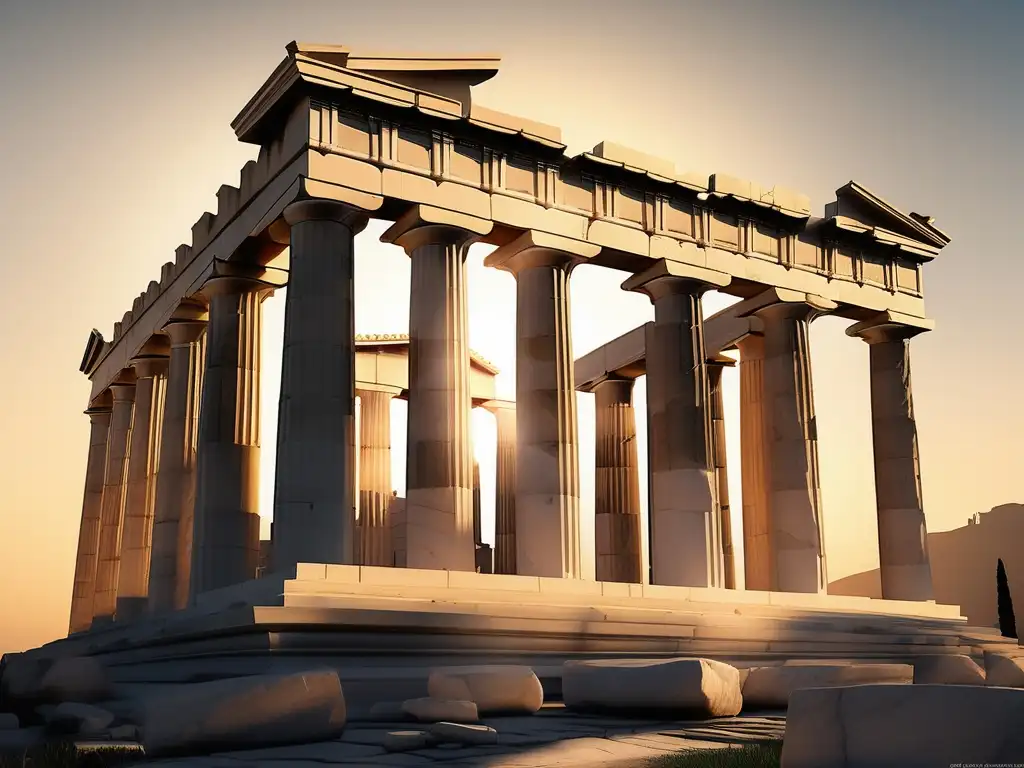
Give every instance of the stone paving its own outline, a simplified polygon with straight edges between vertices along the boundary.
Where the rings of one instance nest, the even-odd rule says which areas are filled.
[[[658,756],[693,749],[719,749],[734,745],[782,739],[786,717],[777,713],[758,713],[700,721],[661,721],[576,714],[557,704],[544,706],[537,715],[484,718],[483,723],[499,731],[498,745],[465,747],[447,744],[414,751],[387,753],[382,745],[387,732],[427,727],[410,723],[358,721],[350,723],[341,739],[322,743],[220,753],[212,756],[155,760],[145,764],[154,768],[303,768],[330,766],[392,766],[400,768],[438,765],[489,768],[578,768],[593,766],[642,766]]]

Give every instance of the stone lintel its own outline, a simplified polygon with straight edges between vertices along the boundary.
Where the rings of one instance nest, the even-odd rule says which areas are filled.
[[[657,292],[660,296],[660,289],[654,286],[664,286],[667,278],[673,278],[679,281],[689,281],[706,286],[708,290],[728,286],[732,279],[730,275],[703,267],[664,259],[661,259],[651,266],[627,279],[621,286],[623,290],[646,293],[653,301]]]
[[[738,303],[735,307],[735,317],[747,317],[776,304],[805,304],[814,309],[824,313],[831,312],[838,309],[839,303],[818,295],[782,288],[772,287],[762,293]]]
[[[516,406],[516,402],[513,400],[495,399],[480,402],[478,407],[481,407],[493,413],[500,410],[515,410]]]
[[[484,266],[497,268],[515,274],[524,269],[541,266],[556,266],[567,262],[574,265],[596,257],[601,251],[601,246],[567,237],[534,230],[527,230],[513,241],[499,247],[485,258]]]
[[[898,339],[909,339],[921,333],[935,329],[935,321],[931,319],[919,318],[888,310],[879,313],[873,318],[853,324],[846,329],[846,335],[853,337],[860,337],[869,344]]]
[[[479,217],[426,205],[418,204],[411,207],[389,228],[380,237],[381,242],[398,245],[411,255],[412,251],[421,246],[431,244],[445,244],[466,243],[489,234],[493,227],[493,222]]]

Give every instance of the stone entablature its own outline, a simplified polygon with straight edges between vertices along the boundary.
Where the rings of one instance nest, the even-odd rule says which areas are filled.
[[[676,173],[671,163],[606,142],[576,157],[567,157],[557,128],[483,108],[469,99],[469,87],[497,73],[497,58],[431,59],[356,56],[342,47],[292,45],[286,58],[232,125],[241,140],[261,144],[259,159],[243,166],[239,187],[221,186],[216,214],[205,212],[192,228],[192,246],[182,245],[116,326],[109,343],[93,332],[81,368],[93,381],[92,398],[100,395],[152,335],[159,332],[183,299],[196,295],[208,278],[231,260],[266,266],[265,280],[278,286],[287,282],[286,260],[279,257],[289,238],[282,210],[304,196],[340,200],[384,219],[395,219],[411,204],[420,203],[494,222],[493,230],[481,241],[503,246],[525,230],[549,233],[600,248],[592,263],[635,272],[661,258],[732,275],[724,291],[747,297],[771,286],[819,295],[840,304],[835,313],[860,320],[883,310],[924,317],[920,267],[949,241],[924,215],[902,213],[853,181],[840,189],[822,218],[812,216],[806,196],[718,174],[705,179]]]

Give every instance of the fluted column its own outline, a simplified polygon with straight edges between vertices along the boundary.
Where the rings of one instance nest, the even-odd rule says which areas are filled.
[[[130,620],[145,615],[148,598],[149,575],[155,508],[155,488],[161,438],[166,373],[168,368],[168,357],[164,355],[148,355],[130,361],[137,377],[134,421],[126,486],[116,613],[118,620]],[[164,340],[160,346],[168,346]]]
[[[164,329],[171,342],[156,493],[149,589],[149,610],[155,614],[185,608],[188,603],[196,487],[196,449],[205,352],[206,307],[188,302],[180,311],[180,319],[173,320]]]
[[[90,437],[85,476],[85,484],[77,552],[69,627],[69,633],[84,631],[91,625],[93,614],[92,606],[97,572],[97,558],[109,429],[111,421],[111,398],[108,392],[104,397],[99,399],[85,412],[90,417]]]
[[[757,311],[764,325],[763,411],[767,441],[769,519],[770,526],[772,590],[783,592],[822,593],[827,587],[822,521],[817,438],[809,339],[809,323],[836,305],[828,300],[808,302],[785,302],[773,303]]]
[[[580,531],[580,495],[578,425],[572,346],[569,277],[574,266],[600,252],[598,246],[530,230],[512,242],[495,250],[484,263],[512,273],[517,281],[517,345],[516,408],[517,418],[516,527],[516,566],[518,574],[579,579],[581,575]]]
[[[725,408],[723,390],[723,377],[724,369],[735,364],[733,360],[723,355],[708,361],[711,414],[712,455],[715,472],[721,543],[723,562],[723,586],[728,589],[736,589],[735,552],[732,531],[732,517],[729,496],[727,461]]]
[[[120,558],[121,530],[125,499],[125,489],[133,421],[135,394],[134,372],[128,369],[120,374],[118,382],[109,387],[113,399],[106,458],[100,525],[100,534],[93,606],[93,622],[112,620],[115,614]]]
[[[739,341],[740,415],[741,468],[745,590],[768,591],[772,589],[771,529],[769,516],[767,435],[765,431],[763,366],[764,362],[764,336],[751,334]]]
[[[608,378],[594,387],[595,398],[596,433],[595,514],[596,580],[641,583],[641,538],[638,461],[635,413],[633,403],[634,379]]]
[[[286,304],[279,414],[274,513],[275,527],[274,570],[281,570],[298,563],[352,563],[355,556],[355,480],[354,367],[354,237],[369,221],[365,212],[333,201],[313,199],[292,203],[285,211],[285,218],[291,226],[289,278]]]
[[[359,490],[359,521],[360,565],[393,566],[393,556],[388,515],[393,496],[391,473],[391,424],[390,411],[392,399],[399,391],[361,389],[356,391],[360,401]]]
[[[190,598],[206,591],[236,584],[255,577],[259,553],[259,518],[260,396],[262,304],[274,289],[266,283],[247,276],[224,274],[211,278],[201,290],[210,303],[197,452],[197,485],[190,584]]]
[[[647,351],[648,410],[650,415],[649,458],[652,507],[650,512],[652,580],[656,584],[701,587],[721,586],[723,582],[719,516],[711,436],[712,411],[703,330],[702,296],[706,291],[729,284],[729,275],[664,260],[623,283],[623,289],[641,291],[650,297],[656,310],[651,343]]]
[[[846,333],[863,338],[870,346],[871,404],[882,598],[896,600],[925,601],[934,599],[922,495],[918,441],[912,394],[909,340],[930,328],[930,322],[917,320],[922,326],[905,324],[893,319],[891,312],[850,327]]]
[[[483,406],[495,415],[497,436],[496,461],[495,537],[494,572],[501,574],[516,574],[516,568],[515,520],[516,500],[516,411],[515,402],[497,400],[485,402]]]
[[[414,206],[383,234],[381,240],[401,246],[411,258],[406,519],[407,534],[406,565],[411,568],[475,571],[473,516],[470,374],[465,260],[470,244],[491,230],[491,222],[423,206]]]

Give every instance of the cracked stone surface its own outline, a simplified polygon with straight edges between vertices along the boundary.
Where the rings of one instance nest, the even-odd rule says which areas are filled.
[[[443,744],[392,754],[383,749],[387,733],[408,728],[407,721],[351,722],[341,739],[320,743],[228,752],[202,757],[150,760],[144,765],[165,768],[304,768],[331,766],[393,766],[397,768],[424,766],[478,766],[482,768],[585,768],[589,766],[642,767],[652,758],[689,749],[717,749],[761,741],[782,739],[785,728],[785,716],[755,713],[709,720],[659,721],[571,713],[558,704],[546,704],[536,715],[483,718],[482,724],[498,731],[497,745],[464,746]]]

